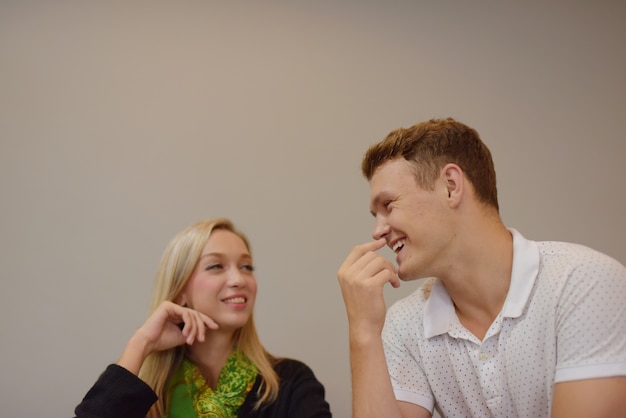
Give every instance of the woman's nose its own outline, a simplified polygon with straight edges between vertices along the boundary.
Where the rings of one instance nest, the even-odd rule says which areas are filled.
[[[243,273],[237,268],[231,268],[228,274],[228,279],[227,284],[232,287],[240,287],[244,285],[245,281],[243,277]]]

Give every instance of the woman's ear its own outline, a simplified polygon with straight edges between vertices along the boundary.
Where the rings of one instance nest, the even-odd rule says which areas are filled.
[[[185,293],[183,291],[176,299],[175,297],[174,303],[187,308],[188,304],[187,298]]]

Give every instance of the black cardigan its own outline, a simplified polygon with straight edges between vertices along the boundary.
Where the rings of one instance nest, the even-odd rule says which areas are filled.
[[[331,418],[330,408],[324,397],[325,393],[323,385],[317,380],[312,371],[307,365],[299,361],[290,359],[282,359],[274,367],[280,379],[280,385],[277,399],[271,404],[264,406],[257,411],[252,411],[257,398],[257,390],[260,384],[260,377],[257,377],[255,384],[239,411],[238,418]],[[106,369],[76,408],[75,413],[77,418],[144,418],[150,408],[157,400],[157,396],[149,386],[141,379],[122,367],[112,364]]]

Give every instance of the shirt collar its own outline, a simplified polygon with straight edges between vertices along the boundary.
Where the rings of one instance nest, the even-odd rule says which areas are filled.
[[[513,237],[513,261],[510,286],[502,310],[502,317],[514,318],[521,315],[527,302],[537,276],[539,268],[539,251],[536,242],[525,239],[516,229],[508,228]],[[455,309],[445,287],[440,279],[435,279],[431,293],[424,306],[424,331],[426,339],[448,332],[455,316]]]

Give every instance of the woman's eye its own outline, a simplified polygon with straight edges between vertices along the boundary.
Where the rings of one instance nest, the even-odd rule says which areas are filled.
[[[250,272],[254,271],[254,267],[251,265],[243,265],[242,268],[243,270],[252,271]]]
[[[220,264],[212,264],[208,266],[207,266],[206,270],[214,270],[221,269],[222,267],[222,265]]]

